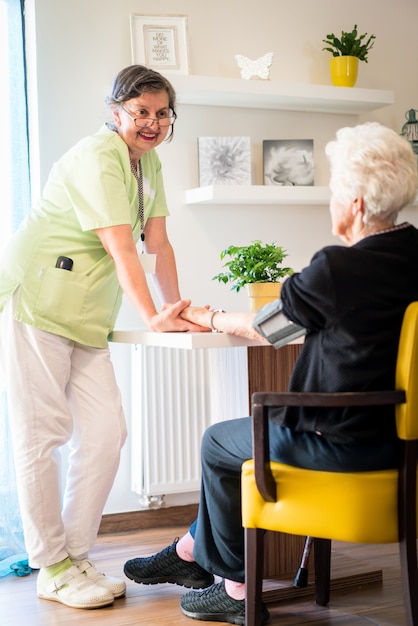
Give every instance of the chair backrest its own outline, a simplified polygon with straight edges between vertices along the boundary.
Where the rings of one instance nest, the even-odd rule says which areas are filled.
[[[403,389],[406,393],[406,403],[396,405],[396,416],[398,436],[404,440],[409,440],[418,439],[418,302],[413,302],[407,308],[404,315],[399,344],[396,372],[396,389]]]

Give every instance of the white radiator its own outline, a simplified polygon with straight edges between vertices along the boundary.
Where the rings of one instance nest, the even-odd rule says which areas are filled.
[[[219,421],[248,415],[248,385],[247,352],[246,347],[197,349],[192,350],[143,346],[135,346],[132,350],[132,432],[130,437],[132,449],[132,488],[140,497],[140,504],[145,507],[164,505],[163,495],[200,490],[200,444],[203,433],[208,426]]]

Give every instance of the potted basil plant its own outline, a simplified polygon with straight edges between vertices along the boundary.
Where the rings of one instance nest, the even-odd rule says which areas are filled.
[[[283,261],[288,255],[287,251],[274,243],[264,244],[259,240],[255,240],[246,246],[238,246],[232,245],[220,252],[220,259],[226,261],[222,267],[226,269],[216,275],[212,279],[225,284],[231,283],[231,289],[237,292],[245,288],[250,299],[250,310],[255,311],[265,304],[279,298],[282,279],[292,274],[294,270],[290,267],[284,266]]]

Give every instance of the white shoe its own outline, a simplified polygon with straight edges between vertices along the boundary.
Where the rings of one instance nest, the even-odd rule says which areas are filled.
[[[113,604],[114,600],[114,596],[110,591],[88,579],[80,570],[78,567],[74,565],[60,575],[52,579],[43,580],[45,577],[43,568],[40,570],[37,581],[37,593],[40,598],[59,602],[71,608],[87,609],[100,608]]]
[[[120,579],[106,575],[97,571],[93,563],[86,559],[82,561],[73,561],[79,569],[89,580],[111,592],[115,599],[123,597],[126,592],[126,583]]]

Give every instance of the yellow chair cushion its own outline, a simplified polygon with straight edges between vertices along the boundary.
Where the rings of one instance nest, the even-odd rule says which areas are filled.
[[[260,528],[292,534],[359,543],[394,543],[399,541],[397,518],[398,471],[392,470],[365,472],[341,473],[302,469],[274,462],[270,463],[277,488],[277,502],[264,502],[255,484],[253,460],[249,460],[242,465],[242,504],[243,526],[247,528]]]

